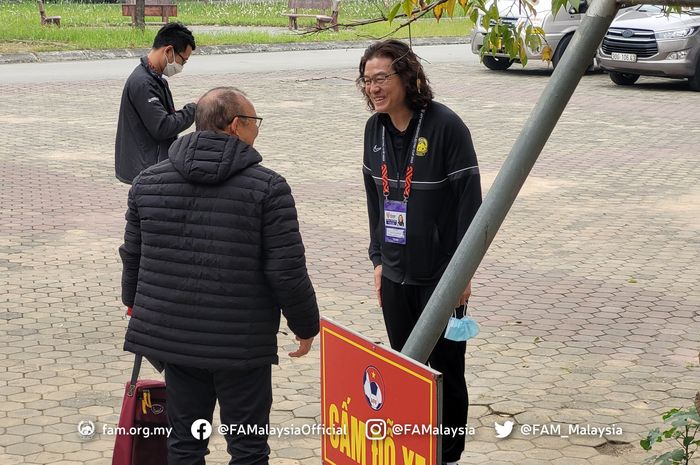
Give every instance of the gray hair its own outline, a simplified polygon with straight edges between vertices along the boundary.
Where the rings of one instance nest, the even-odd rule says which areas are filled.
[[[199,99],[195,115],[195,126],[197,131],[222,131],[232,122],[236,115],[241,114],[243,105],[247,99],[244,93],[239,89],[232,87],[218,87],[208,91]]]

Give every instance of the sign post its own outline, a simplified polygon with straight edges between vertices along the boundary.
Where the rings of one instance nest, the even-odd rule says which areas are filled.
[[[321,395],[323,426],[333,432],[322,437],[322,463],[329,465],[440,465],[440,435],[442,374],[383,345],[378,345],[358,334],[323,318],[321,322]]]

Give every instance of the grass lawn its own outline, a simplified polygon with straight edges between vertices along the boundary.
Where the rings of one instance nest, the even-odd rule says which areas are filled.
[[[61,16],[61,27],[41,27],[36,2],[29,0],[24,0],[17,2],[0,2],[0,53],[47,51],[150,47],[158,26],[147,27],[143,33],[130,27],[130,17],[121,16],[121,4],[91,4],[50,2],[45,5],[48,16]],[[188,25],[256,26],[287,27],[287,18],[281,14],[286,11],[287,0],[219,1],[213,3],[174,0],[178,7],[178,15],[175,19]],[[211,45],[324,41],[346,41],[377,38],[387,35],[398,26],[398,21],[391,24],[381,23],[342,30],[338,32],[326,31],[314,34],[251,32],[204,34],[196,34],[197,45]],[[472,26],[468,19],[460,16],[453,19],[442,19],[439,24],[433,19],[424,19],[411,26],[412,37],[467,36]],[[381,2],[377,3],[366,0],[343,0],[340,12],[340,23],[356,20],[378,17],[381,8],[386,9]],[[403,38],[408,36],[408,31],[405,27],[394,36]],[[147,18],[148,21],[159,21],[161,18]]]

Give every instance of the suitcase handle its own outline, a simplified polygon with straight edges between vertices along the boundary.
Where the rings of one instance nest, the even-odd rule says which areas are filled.
[[[135,356],[129,388],[127,392],[127,396],[133,397],[136,389],[136,383],[137,383],[142,361],[142,355],[136,354]]]

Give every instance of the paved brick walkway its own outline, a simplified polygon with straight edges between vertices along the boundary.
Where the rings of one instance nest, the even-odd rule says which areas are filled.
[[[637,443],[668,408],[686,406],[700,385],[698,351],[700,347],[700,224],[699,94],[686,91],[682,83],[644,78],[635,88],[616,88],[605,75],[586,76],[482,265],[474,282],[473,315],[482,323],[482,334],[468,347],[467,360],[471,402],[470,421],[477,434],[469,439],[462,463],[517,464],[639,464],[645,456]],[[122,81],[0,85],[0,142],[3,174],[0,180],[0,464],[109,464],[113,438],[102,434],[89,441],[80,439],[75,426],[82,420],[94,420],[99,428],[114,425],[132,358],[121,350],[125,321],[119,300],[120,264],[118,256],[127,188],[113,178],[113,143]],[[323,314],[374,339],[386,340],[382,321],[372,296],[370,264],[366,258],[367,231],[360,173],[362,134],[367,113],[353,84],[354,68],[336,71],[176,77],[171,83],[179,105],[215,86],[234,85],[246,90],[265,120],[257,145],[268,166],[286,175],[296,195],[309,262]],[[487,189],[549,76],[540,70],[493,74],[472,60],[468,65],[427,65],[438,99],[455,109],[471,128]],[[313,423],[319,419],[318,353],[297,361],[283,357],[275,371],[274,425]],[[519,430],[503,441],[494,438],[493,423],[512,415],[520,423],[573,423],[620,426],[623,435],[604,437],[525,437]],[[272,439],[274,465],[319,464],[319,437]],[[224,441],[215,434],[211,442],[212,458],[225,463]],[[291,336],[280,336],[283,354],[294,346]]]

